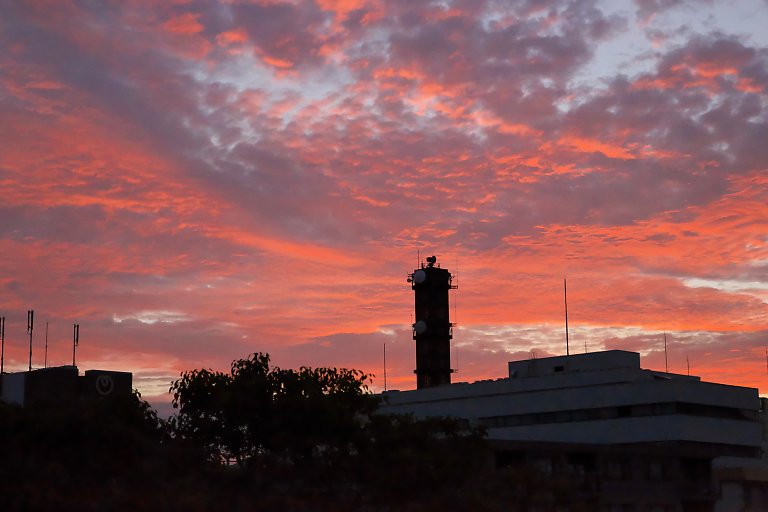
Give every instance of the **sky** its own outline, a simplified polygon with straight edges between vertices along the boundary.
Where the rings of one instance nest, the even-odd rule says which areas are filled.
[[[131,371],[140,393],[160,408],[167,407],[169,382],[193,367],[227,370],[232,360],[267,351],[277,366],[346,366],[373,373],[372,390],[381,391],[386,344],[388,388],[414,389],[413,293],[405,279],[428,254],[453,273],[458,289],[451,292],[454,382],[503,377],[509,360],[565,354],[563,278],[567,277],[571,352],[619,349],[641,352],[642,367],[665,370],[664,332],[669,372],[698,374],[705,380],[768,389],[768,19],[768,0],[632,0],[384,1],[377,0],[73,1],[0,2],[0,315],[6,316],[5,371],[28,368],[27,310],[34,308],[33,367],[45,366],[45,322],[48,326],[47,365],[72,364],[72,323],[80,323],[79,367]]]

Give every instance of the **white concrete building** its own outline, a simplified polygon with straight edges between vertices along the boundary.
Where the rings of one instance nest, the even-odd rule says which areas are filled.
[[[516,361],[508,364],[509,376],[505,378],[409,391],[392,391],[384,394],[386,401],[383,411],[390,413],[412,413],[418,417],[435,416],[454,416],[485,426],[490,439],[516,441],[603,444],[626,444],[656,442],[689,442],[722,445],[730,453],[759,457],[762,440],[762,428],[758,420],[760,402],[757,389],[704,382],[697,377],[641,369],[639,353],[616,350],[602,352]]]
[[[509,362],[507,378],[384,393],[383,413],[410,413],[417,417],[448,416],[467,420],[471,424],[484,426],[496,450],[497,464],[545,468],[545,472],[575,479],[582,500],[597,510],[711,511],[730,510],[768,510],[768,468],[763,459],[764,417],[757,389],[706,382],[697,377],[641,369],[639,353],[613,350],[601,352]]]

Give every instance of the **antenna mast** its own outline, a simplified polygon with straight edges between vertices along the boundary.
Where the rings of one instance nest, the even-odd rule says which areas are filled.
[[[32,369],[32,341],[33,337],[34,317],[34,310],[28,310],[28,324],[27,329],[29,337],[29,371],[33,370]]]
[[[454,312],[454,321],[452,326],[457,326],[458,322],[458,315],[457,311],[458,301],[459,277],[458,255],[455,258],[456,269],[454,277],[455,277],[455,284],[450,287],[456,291],[453,296]],[[451,341],[453,346],[454,358],[456,365],[456,369],[451,371],[454,373],[459,373],[459,368],[458,347],[454,338],[452,338]]]
[[[459,371],[458,356],[458,351],[457,346],[454,340],[452,338],[451,343],[453,355],[453,360],[455,363],[455,368],[451,368],[451,373],[458,373]]]
[[[47,364],[48,344],[48,331],[49,323],[47,320],[46,324],[45,337],[45,349],[44,364],[44,368],[47,368]]]
[[[565,324],[566,346],[566,355],[569,355],[569,339],[568,320],[567,297],[567,282],[565,277],[564,279],[564,293],[565,315]]]
[[[0,376],[5,372],[3,370],[4,366],[4,352],[5,330],[5,317],[0,317]]]
[[[387,389],[387,382],[386,361],[386,342],[384,342],[383,347],[383,352],[384,372],[384,390],[386,393]]]
[[[79,324],[74,324],[73,327],[73,359],[72,366],[76,366],[76,347],[78,346],[79,342]]]
[[[668,366],[667,347],[667,341],[666,332],[664,332],[664,344],[665,364],[665,373],[669,373],[668,370]]]

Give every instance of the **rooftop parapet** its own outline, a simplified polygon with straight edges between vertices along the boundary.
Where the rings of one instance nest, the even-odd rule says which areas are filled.
[[[618,350],[608,350],[599,352],[542,358],[535,358],[519,361],[508,362],[509,379],[518,378],[539,377],[564,373],[596,371],[626,368],[631,369],[640,369],[640,353]]]

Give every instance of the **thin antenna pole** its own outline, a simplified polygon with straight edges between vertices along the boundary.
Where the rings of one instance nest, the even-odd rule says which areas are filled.
[[[48,336],[49,322],[46,322],[45,339],[45,349],[44,364],[44,368],[47,368],[47,364],[48,344]]]
[[[384,372],[384,390],[386,393],[387,389],[387,382],[386,361],[386,342],[384,342],[383,347],[383,352]]]
[[[421,263],[420,254],[420,249],[417,248],[417,265],[416,267],[417,269],[420,268]]]
[[[79,343],[79,324],[74,324],[73,327],[73,359],[72,366],[76,366],[76,349]]]
[[[690,375],[690,364],[688,355],[686,355],[687,369],[687,373],[689,377]]]
[[[668,360],[667,345],[667,341],[666,332],[664,332],[664,344],[665,364],[665,373],[669,373],[668,370]]]
[[[567,296],[567,285],[566,278],[564,278],[564,293],[565,315],[565,324],[566,346],[566,355],[569,355],[569,340],[568,319]]]
[[[458,316],[457,309],[458,301],[459,279],[459,271],[458,256],[456,256],[455,261],[456,266],[455,277],[456,292],[454,294],[454,318],[456,323],[458,323]]]
[[[458,347],[454,341],[454,354],[456,362],[456,368],[455,373],[458,373],[459,371],[459,364]]]
[[[5,317],[0,317],[0,375],[4,374],[4,352],[5,330]]]
[[[587,343],[585,339],[584,344],[584,350],[585,354],[588,353],[587,347]]]
[[[459,279],[458,255],[455,259],[456,269],[455,274],[456,280],[454,296],[454,319],[453,326],[458,326],[458,315],[457,311],[458,301]],[[459,369],[458,354],[458,347],[456,343],[455,338],[452,338],[453,347],[454,351],[454,358],[456,366],[454,373],[458,373]]]
[[[458,312],[457,314],[458,298],[458,263],[457,264],[457,270],[455,276],[456,277],[455,282],[454,295],[453,299],[454,305],[454,324],[455,326],[458,322]]]
[[[34,317],[34,310],[28,310],[28,324],[27,328],[29,336],[29,371],[33,370],[32,369],[32,341],[33,337]]]

